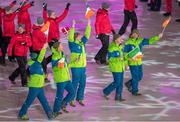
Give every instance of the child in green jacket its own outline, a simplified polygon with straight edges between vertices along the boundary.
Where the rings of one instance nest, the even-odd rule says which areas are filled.
[[[29,119],[26,113],[28,109],[35,99],[37,97],[42,105],[47,115],[48,119],[52,119],[53,118],[53,114],[51,109],[45,96],[44,89],[44,83],[45,75],[43,71],[43,69],[41,63],[43,60],[46,53],[46,49],[48,45],[46,44],[45,44],[41,51],[39,55],[36,53],[31,53],[31,58],[28,63],[29,64],[30,76],[30,81],[28,82],[29,92],[27,98],[19,112],[19,116],[18,114],[19,119],[24,120],[29,120]]]

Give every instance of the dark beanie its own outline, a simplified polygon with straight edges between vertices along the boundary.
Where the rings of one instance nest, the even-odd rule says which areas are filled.
[[[56,42],[53,44],[53,48],[57,50],[58,50],[60,43],[61,42]]]
[[[47,11],[49,18],[54,11],[52,10],[49,10]]]
[[[20,27],[24,29],[25,29],[25,24],[18,24],[18,28],[20,28]]]
[[[102,9],[108,9],[110,6],[108,3],[104,2],[102,4]]]
[[[5,11],[8,12],[12,9],[10,8],[12,7],[8,6],[6,8],[5,6]]]
[[[37,22],[38,25],[42,25],[44,23],[44,19],[42,17],[38,17],[36,22]]]
[[[80,36],[80,33],[79,32],[75,32],[74,37],[74,39],[75,41],[79,34]]]
[[[119,37],[122,37],[118,34],[114,34],[113,37],[113,41],[117,40]]]

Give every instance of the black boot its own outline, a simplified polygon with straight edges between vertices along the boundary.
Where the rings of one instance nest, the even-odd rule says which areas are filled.
[[[171,13],[169,12],[167,12],[163,14],[166,18],[167,17],[171,16]]]

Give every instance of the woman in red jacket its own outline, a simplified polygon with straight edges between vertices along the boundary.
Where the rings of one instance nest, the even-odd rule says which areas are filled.
[[[48,43],[50,47],[51,48],[53,44],[59,40],[60,39],[60,35],[59,26],[60,22],[64,20],[68,13],[70,5],[70,3],[67,3],[66,7],[63,13],[61,14],[63,15],[57,16],[55,12],[56,11],[48,10],[47,9],[47,3],[43,3],[43,17],[45,21],[49,21],[50,23],[49,31],[48,36]],[[47,60],[47,64],[51,62],[51,59],[52,55],[50,56],[45,60]]]
[[[15,78],[19,76],[20,73],[21,77],[21,82],[23,87],[27,86],[27,79],[26,70],[27,58],[27,54],[29,50],[29,48],[32,44],[30,35],[26,33],[25,32],[25,25],[21,24],[19,24],[18,27],[17,33],[13,36],[9,45],[8,50],[8,56],[11,57],[14,50],[14,54],[15,56],[19,67],[9,76],[9,80],[10,80],[12,84],[16,84],[15,79]]]
[[[41,31],[42,28],[44,24],[44,19],[42,17],[38,17],[36,23],[35,25],[34,23],[32,30],[33,28],[32,35],[32,52],[34,52],[38,54],[39,54],[44,45],[47,41],[47,39],[45,33]],[[42,65],[45,75],[46,73],[47,68],[46,65],[46,61],[44,57],[44,60],[42,61]]]
[[[26,1],[20,4],[23,4],[21,6],[23,7],[21,7],[19,12],[18,15],[18,24],[24,24],[25,26],[26,32],[30,33],[31,31],[31,20],[30,15],[28,11],[29,8],[33,6],[34,6],[34,1],[33,1],[29,3]]]
[[[17,14],[16,10],[14,13],[12,10],[10,6],[9,6],[5,8],[5,12],[2,18],[3,27],[2,25],[3,33],[3,35],[1,43],[2,55],[3,53],[2,60],[2,64],[6,65],[5,64],[5,57],[7,52],[7,48],[13,35],[15,34],[15,25],[14,20]]]
[[[115,33],[115,32],[111,24],[109,17],[108,11],[109,7],[110,7],[108,3],[102,3],[102,8],[98,9],[96,17],[95,28],[97,36],[97,39],[100,39],[102,44],[102,46],[100,50],[98,52],[94,59],[95,59],[96,63],[99,64],[108,64],[108,62],[106,60],[108,51],[109,43],[109,36],[111,33],[111,31],[114,35]]]
[[[119,34],[122,35],[124,34],[128,25],[131,19],[132,25],[131,31],[135,29],[137,29],[138,23],[137,16],[135,12],[136,5],[135,4],[135,0],[124,0],[125,7],[124,10],[124,22],[119,31]]]

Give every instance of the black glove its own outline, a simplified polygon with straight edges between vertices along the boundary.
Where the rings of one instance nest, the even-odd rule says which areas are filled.
[[[116,34],[115,30],[112,30],[113,35]]]
[[[31,1],[30,4],[32,6],[34,6],[34,1]]]
[[[21,42],[21,45],[26,46],[27,43],[25,42]]]
[[[180,6],[180,2],[178,2],[179,8]]]
[[[43,8],[46,12],[47,10],[47,3],[44,2],[43,4]]]
[[[66,8],[68,11],[71,4],[69,3],[66,4]]]
[[[18,2],[15,0],[11,3],[14,4],[16,4]]]
[[[20,8],[17,8],[15,11],[17,14],[20,10]]]
[[[136,6],[135,4],[135,8],[138,8],[137,4]]]

